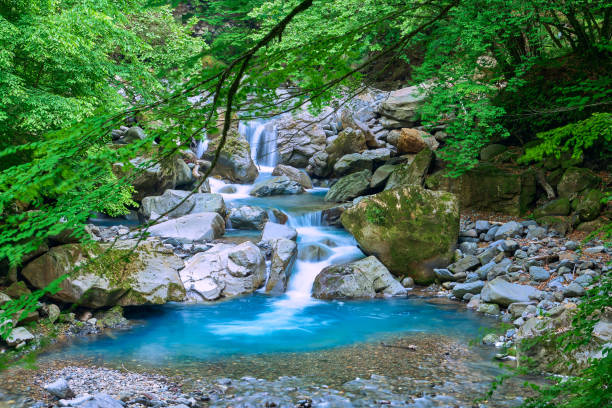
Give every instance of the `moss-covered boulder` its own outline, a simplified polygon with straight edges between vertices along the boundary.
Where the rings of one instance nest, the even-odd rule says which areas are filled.
[[[486,163],[481,164],[457,178],[448,177],[446,171],[442,170],[427,177],[425,184],[429,189],[446,191],[454,193],[458,196],[461,207],[498,212],[513,215],[520,215],[525,213],[536,196],[536,187],[535,176],[532,170],[514,169],[510,170]]]
[[[553,200],[536,209],[533,213],[536,218],[540,217],[549,216],[554,216],[558,215],[561,216],[565,216],[569,214],[571,210],[571,206],[570,202],[568,198],[558,198],[560,199]]]
[[[235,183],[251,183],[258,177],[258,170],[251,157],[249,142],[238,132],[237,128],[232,128],[227,136],[226,142],[219,157],[218,161],[212,172],[212,175],[221,177],[229,180]],[[212,160],[215,152],[219,144],[219,136],[210,142],[207,152],[203,155],[205,159]]]
[[[407,186],[402,188],[387,190],[363,199],[359,203],[345,211],[341,217],[342,224],[355,238],[364,252],[369,255],[374,255],[396,276],[410,276],[418,284],[428,284],[435,279],[433,269],[447,266],[451,261],[459,230],[459,204],[455,195],[445,192],[427,190],[419,186]]]
[[[543,216],[545,217],[540,217],[536,219],[539,224],[545,226],[558,232],[562,235],[564,235],[571,230],[572,224],[570,217],[558,216]]]
[[[107,245],[88,249],[78,244],[69,244],[56,247],[27,264],[21,273],[35,288],[44,289],[59,278],[66,276],[59,284],[58,291],[48,296],[62,302],[78,304],[85,307],[98,308],[116,305],[130,305],[161,304],[171,301],[182,301],[186,294],[178,273],[184,262],[158,241],[150,240],[142,242],[132,251],[137,244],[135,240],[118,241],[114,248],[106,251]]]
[[[578,196],[582,192],[588,189],[592,189],[598,187],[601,183],[601,179],[589,169],[574,167],[569,167],[564,173],[557,186],[557,191],[560,197],[566,197],[571,200]]]
[[[595,220],[599,215],[601,210],[602,204],[603,195],[601,191],[593,189],[586,192],[579,201],[576,210],[576,212],[582,222]]]
[[[411,185],[422,185],[431,163],[433,155],[432,151],[428,148],[422,150],[417,154],[412,157],[406,162],[394,169],[386,183],[385,190]]]
[[[324,199],[329,202],[341,202],[353,199],[365,193],[369,189],[372,173],[368,170],[364,170],[359,172],[353,173],[343,177],[336,182],[328,191]]]
[[[328,155],[328,159],[327,163],[333,166],[339,158],[345,155],[355,153],[360,153],[367,150],[366,140],[363,132],[359,130],[355,130],[351,128],[347,128],[340,132],[337,137],[325,150]]]

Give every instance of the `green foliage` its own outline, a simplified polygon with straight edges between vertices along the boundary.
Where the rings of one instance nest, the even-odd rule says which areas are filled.
[[[532,161],[539,161],[549,156],[560,158],[562,154],[568,152],[572,154],[572,158],[582,158],[585,150],[596,149],[598,154],[605,159],[610,158],[612,153],[612,114],[608,113],[596,113],[587,119],[544,132],[538,133],[537,137],[542,141],[537,145],[526,149],[525,155],[520,159],[525,162]]]

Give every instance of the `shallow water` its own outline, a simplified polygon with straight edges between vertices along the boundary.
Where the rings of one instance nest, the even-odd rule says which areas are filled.
[[[490,325],[491,321],[452,305],[444,306],[416,298],[358,301],[313,301],[297,309],[289,296],[281,300],[258,294],[211,305],[175,304],[151,308],[128,309],[126,317],[142,322],[132,329],[98,337],[84,337],[76,340],[59,354],[66,358],[81,357],[102,357],[106,360],[135,360],[152,365],[181,364],[186,362],[203,361],[259,354],[314,351],[365,342],[381,341],[393,335],[418,333],[443,335],[466,341],[475,336],[482,327]]]

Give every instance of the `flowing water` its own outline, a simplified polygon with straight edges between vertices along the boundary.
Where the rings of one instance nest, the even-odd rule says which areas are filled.
[[[320,210],[328,206],[323,200],[326,189],[312,189],[301,195],[257,198],[247,195],[252,185],[234,185],[236,192],[224,195],[227,206],[253,205],[281,210],[288,215],[288,224],[298,230],[298,256],[285,294],[273,297],[259,293],[215,304],[178,304],[126,310],[127,317],[141,322],[128,330],[75,340],[68,346],[49,356],[56,359],[84,358],[108,364],[126,364],[187,372],[195,376],[222,376],[238,378],[242,375],[273,379],[283,375],[293,375],[331,384],[341,384],[359,377],[381,374],[421,381],[421,377],[439,377],[453,385],[456,394],[472,400],[475,383],[481,392],[499,371],[491,360],[493,350],[467,347],[468,341],[476,337],[480,328],[493,325],[493,321],[471,312],[458,305],[415,297],[353,301],[319,301],[310,296],[312,285],[317,274],[326,266],[352,261],[364,257],[352,236],[342,229],[324,225]],[[276,135],[272,123],[252,122],[240,125],[240,129],[251,142],[253,158],[260,169],[259,181],[269,177],[277,158],[275,151]],[[259,235],[251,231],[228,230],[227,236],[242,236],[257,241]],[[221,180],[211,180],[211,187],[214,193],[227,185]],[[406,341],[417,346],[418,353],[407,354]],[[445,357],[453,368],[448,371],[440,358]]]

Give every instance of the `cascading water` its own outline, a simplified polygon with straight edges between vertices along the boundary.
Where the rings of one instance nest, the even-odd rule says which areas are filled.
[[[197,159],[201,159],[203,155],[207,150],[208,148],[209,142],[205,135],[204,135],[202,139],[196,141],[195,152],[194,152],[197,158]]]
[[[239,123],[239,132],[245,136],[251,148],[251,158],[257,166],[269,167],[273,167],[278,163],[277,140],[277,134],[274,121],[254,120],[252,121]]]

